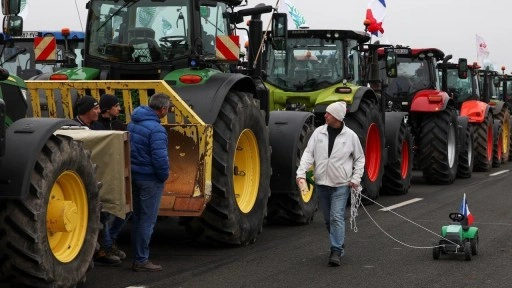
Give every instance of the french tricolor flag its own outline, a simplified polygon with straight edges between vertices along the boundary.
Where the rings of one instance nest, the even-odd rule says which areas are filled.
[[[466,196],[465,192],[463,198],[463,199],[459,209],[461,214],[463,214],[467,220],[467,225],[471,225],[474,221],[473,215],[470,213],[467,202]]]
[[[381,37],[384,32],[382,25],[384,19],[386,14],[386,5],[385,0],[370,0],[366,13],[366,18],[370,23],[368,27],[368,31],[377,37]]]

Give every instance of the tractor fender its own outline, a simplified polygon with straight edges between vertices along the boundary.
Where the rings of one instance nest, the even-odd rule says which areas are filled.
[[[457,117],[458,129],[458,136],[459,140],[458,142],[461,146],[458,151],[466,151],[468,147],[466,147],[468,143],[467,144],[464,138],[465,138],[465,133],[469,124],[469,118],[466,116],[459,116]],[[473,135],[470,136],[473,137]]]
[[[37,159],[43,147],[54,132],[64,126],[76,126],[79,124],[71,119],[51,118],[25,118],[17,121],[7,128],[6,133],[6,146],[5,155],[0,160],[0,198],[16,199],[23,198],[29,191],[30,187],[30,177]]]
[[[500,101],[493,101],[492,103],[495,105],[490,105],[493,115],[493,116],[496,115],[500,114],[503,109],[508,109],[508,108],[505,103],[506,102]]]
[[[314,116],[311,112],[291,111],[271,111],[269,115],[269,141],[272,148],[271,161],[272,165],[272,177],[274,183],[279,183],[278,189],[272,188],[272,194],[290,192],[293,188],[296,170],[294,158],[297,157],[298,146],[303,126],[308,123],[313,126],[314,120]]]
[[[468,230],[463,232],[465,233],[464,234],[465,238],[469,238],[470,239],[475,238],[478,233],[478,228],[473,226],[469,226]]]
[[[241,74],[233,73],[216,73],[209,78],[205,83],[200,85],[176,86],[172,87],[175,92],[184,100],[205,123],[209,124],[213,124],[216,119],[224,99],[230,90],[236,90],[244,92],[249,92],[257,98],[257,89],[253,80],[249,77]]]
[[[436,112],[441,111],[446,109],[448,105],[453,105],[453,100],[449,97],[447,93],[439,90],[427,89],[429,90],[422,90],[416,93],[412,100],[410,104],[410,112]]]
[[[347,113],[355,111],[357,111],[359,107],[360,101],[361,103],[362,98],[367,97],[371,98],[369,99],[374,99],[378,104],[379,98],[378,100],[377,96],[373,90],[368,87],[364,86],[360,86],[357,90],[354,95],[353,102],[349,105],[347,105]]]
[[[476,100],[470,100],[462,103],[460,110],[460,116],[467,116],[470,123],[483,123],[490,112],[491,106],[484,102]]]
[[[396,159],[399,157],[396,154],[397,149],[394,147],[389,147],[396,144],[401,145],[401,142],[398,140],[400,128],[402,122],[406,122],[408,114],[407,112],[385,112],[385,140],[387,152],[387,159]]]

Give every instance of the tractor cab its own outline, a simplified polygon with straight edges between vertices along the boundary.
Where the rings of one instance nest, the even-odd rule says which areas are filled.
[[[437,73],[435,73],[436,63],[444,57],[444,53],[440,50],[434,48],[412,49],[408,47],[398,46],[394,47],[389,47],[378,49],[380,72],[380,78],[384,84],[383,92],[388,100],[392,102],[393,107],[397,108],[401,111],[407,111],[410,103],[414,97],[419,91],[428,90],[440,90],[440,86]],[[396,58],[396,73],[389,74],[390,69],[384,69],[389,66],[388,56],[391,52]]]
[[[478,76],[478,69],[481,67],[476,63],[468,64],[466,58],[460,58],[457,63],[448,62],[452,55],[448,55],[443,62],[438,63],[437,68],[442,85],[442,90],[447,92],[454,102],[459,111],[464,102],[470,100],[480,100],[480,92]]]
[[[266,82],[282,90],[291,92],[296,91],[310,92],[321,90],[345,81],[355,84],[361,84],[363,75],[362,66],[362,57],[358,49],[359,45],[366,42],[370,39],[367,33],[348,30],[318,30],[301,29],[297,30],[288,30],[285,42],[274,41],[274,35],[270,36],[265,48]]]
[[[163,79],[168,72],[181,68],[208,67],[214,66],[220,70],[229,71],[229,64],[237,64],[240,56],[238,38],[230,38],[234,33],[237,24],[243,22],[243,10],[235,12],[232,10],[242,1],[232,0],[218,1],[198,0],[158,1],[154,0],[90,0],[87,5],[89,11],[84,54],[84,67],[95,69],[84,72],[98,75],[99,79],[137,79]]]

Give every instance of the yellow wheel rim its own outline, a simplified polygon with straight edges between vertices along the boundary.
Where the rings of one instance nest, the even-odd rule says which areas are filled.
[[[302,198],[303,202],[308,203],[311,199],[313,195],[314,187],[314,185],[309,183],[307,183],[307,189],[306,193],[300,193]],[[313,175],[314,167],[315,166],[311,166],[308,170],[306,175],[310,174]],[[311,176],[311,180],[315,181],[314,180],[314,176]]]
[[[46,220],[48,241],[53,255],[60,261],[64,263],[72,261],[77,256],[81,249],[84,242],[87,230],[88,214],[88,208],[87,193],[83,183],[79,175],[72,171],[65,171],[56,180],[51,190],[48,203]]]
[[[233,181],[235,197],[239,209],[244,213],[249,213],[253,208],[257,198],[259,188],[260,176],[260,160],[259,151],[256,138],[254,134],[251,130],[246,129],[241,133],[237,142],[235,154],[234,153]]]
[[[509,123],[509,119],[505,118],[502,124],[502,152],[506,154],[509,150],[509,140],[510,130]]]

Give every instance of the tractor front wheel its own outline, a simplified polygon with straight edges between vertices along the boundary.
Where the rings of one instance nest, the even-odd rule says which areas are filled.
[[[1,253],[2,265],[17,283],[39,287],[72,287],[83,280],[92,260],[96,245],[99,228],[100,205],[98,187],[95,176],[94,166],[90,159],[90,153],[85,150],[81,143],[65,136],[52,135],[40,153],[32,172],[30,187],[27,196],[20,200],[9,200],[2,204],[2,213],[0,233],[4,235],[2,245],[4,249]]]
[[[226,96],[214,124],[213,166],[212,177],[212,197],[201,216],[185,223],[188,232],[219,244],[236,245],[245,245],[255,242],[257,237],[262,230],[267,210],[267,204],[270,193],[270,149],[268,133],[264,117],[259,108],[259,103],[249,93],[237,91],[230,91]]]
[[[427,114],[422,120],[421,126],[420,161],[422,164],[423,176],[428,182],[436,184],[450,184],[454,182],[456,175],[458,163],[457,119],[457,115],[455,110],[448,108],[445,110]]]

